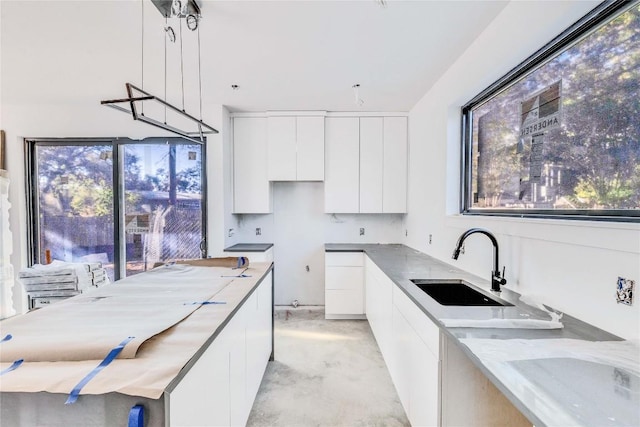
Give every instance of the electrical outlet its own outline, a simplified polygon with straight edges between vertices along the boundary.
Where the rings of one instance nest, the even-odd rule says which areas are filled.
[[[232,237],[234,233],[234,229],[232,228],[231,227],[228,231],[228,237]]]
[[[310,272],[310,268],[309,265],[306,265],[305,270],[306,268],[306,272]]]
[[[405,237],[409,236],[408,235],[408,231],[409,230],[405,229]]]
[[[432,242],[432,234],[429,234],[428,244],[429,243],[431,246]]]
[[[255,230],[256,236],[260,236],[261,234],[261,228],[256,228]]]
[[[633,293],[635,282],[634,280],[627,279],[622,277],[618,277],[617,282],[616,299],[617,303],[628,305],[632,305],[633,299]]]
[[[365,234],[365,228],[360,228],[360,233],[359,231],[360,236],[364,236]]]

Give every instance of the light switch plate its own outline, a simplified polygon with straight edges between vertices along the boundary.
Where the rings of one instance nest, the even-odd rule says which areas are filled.
[[[633,294],[635,282],[634,280],[626,279],[622,277],[618,277],[617,283],[616,302],[627,305],[632,305],[633,299]]]

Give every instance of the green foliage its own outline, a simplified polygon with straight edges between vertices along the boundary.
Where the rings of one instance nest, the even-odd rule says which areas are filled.
[[[513,197],[524,187],[526,191],[521,207],[552,208],[554,201],[570,200],[582,208],[607,209],[640,209],[640,55],[640,5],[624,13],[487,102],[474,109],[474,152],[481,146],[480,160],[474,156],[474,182],[479,193],[485,197],[476,206],[500,207],[515,206],[520,202]],[[543,164],[543,175],[540,180],[531,180],[529,173],[529,154],[530,140],[520,140],[518,134],[520,126],[520,103],[557,80],[562,80],[561,109],[561,128],[549,131],[544,135]],[[540,186],[546,186],[546,193],[540,193]],[[524,150],[515,150],[519,143]]]
[[[618,179],[612,179],[600,178],[602,179],[591,180],[581,179],[576,186],[574,192],[574,198],[577,205],[583,208],[596,209],[601,209],[605,208],[614,209],[618,209],[631,208],[627,205],[634,192],[633,184],[630,180],[624,182]]]

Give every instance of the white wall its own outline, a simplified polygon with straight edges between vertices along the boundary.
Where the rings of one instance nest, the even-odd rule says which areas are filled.
[[[407,245],[488,279],[492,264],[492,252],[489,240],[482,236],[474,236],[467,240],[466,253],[456,262],[450,258],[459,235],[468,228],[481,226],[492,230],[497,236],[500,246],[501,264],[505,264],[509,288],[527,295],[536,296],[553,307],[622,337],[639,339],[640,335],[640,300],[630,307],[615,303],[615,290],[618,275],[640,281],[640,226],[635,224],[550,220],[467,217],[459,215],[460,131],[460,107],[485,88],[597,5],[594,1],[544,3],[524,1],[516,1],[509,4],[410,112],[409,214],[406,219],[408,234],[405,240]],[[427,243],[429,234],[433,236],[432,244]]]
[[[24,138],[89,137],[130,137],[135,139],[168,135],[146,124],[134,122],[131,117],[100,105],[100,100],[125,97],[125,81],[140,85],[141,75],[140,31],[140,2],[93,1],[89,2],[3,2],[1,20],[2,33],[1,104],[0,126],[6,133],[8,171],[11,177],[10,200],[10,224],[14,239],[11,262],[16,272],[27,265],[27,245],[26,200],[24,174]],[[225,244],[223,236],[225,213],[222,201],[225,194],[224,160],[228,153],[229,137],[224,135],[228,128],[228,112],[220,105],[204,104],[202,119],[222,133],[208,137],[208,169],[210,253],[221,252]],[[163,72],[157,61],[162,61],[163,49],[151,49],[149,44],[145,55],[145,88],[159,95],[163,94],[162,81]],[[14,305],[20,311],[26,310],[26,300],[19,284],[14,287]],[[151,21],[162,18],[153,7],[146,7],[145,19]],[[187,111],[198,114],[197,100],[190,96],[186,101]],[[169,87],[168,98],[178,99],[177,92]],[[106,49],[104,44],[119,44],[120,50]],[[146,44],[163,39],[148,37]],[[169,80],[178,70],[170,70]],[[119,22],[116,29],[113,22]]]
[[[249,243],[274,243],[275,281],[275,302],[279,305],[287,305],[297,299],[301,305],[324,305],[324,243],[397,243],[401,238],[403,231],[403,215],[395,214],[339,214],[333,215],[324,213],[324,184],[320,182],[275,182],[274,186],[273,214],[263,215],[237,215],[237,232],[235,236],[238,242]],[[261,235],[257,236],[254,231],[257,227],[261,228]],[[359,236],[360,228],[365,228],[365,236]],[[308,265],[310,272],[306,271]]]

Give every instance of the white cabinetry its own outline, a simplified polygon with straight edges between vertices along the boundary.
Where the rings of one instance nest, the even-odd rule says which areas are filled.
[[[365,295],[366,303],[365,312],[371,328],[388,368],[391,366],[391,356],[392,320],[392,299],[393,283],[369,258],[365,256]]]
[[[367,256],[365,260],[366,294],[366,314],[372,330],[388,368],[402,404],[412,425],[417,426],[434,426],[439,425],[440,416],[439,411],[440,404],[439,393],[440,381],[439,377],[440,367],[440,336],[439,329]]]
[[[12,300],[14,281],[13,268],[10,261],[10,257],[12,252],[12,234],[9,227],[9,210],[11,206],[8,199],[9,184],[9,180],[5,172],[0,170],[0,319],[9,317],[15,314],[13,307],[13,298]]]
[[[359,119],[348,117],[326,117],[325,128],[325,212],[334,213],[359,213]]]
[[[267,119],[262,117],[234,117],[233,152],[233,177],[234,213],[272,213],[272,185],[269,181],[267,175]]]
[[[394,363],[390,372],[402,403],[412,425],[417,426],[434,426],[439,425],[439,352],[440,337],[439,328],[397,287],[393,288],[393,359]]]
[[[308,116],[271,116],[267,118],[268,126],[267,134],[268,138],[268,181],[324,181],[324,117]]]
[[[360,117],[360,177],[359,200],[359,213],[378,213],[382,212],[383,206],[383,170],[382,166],[384,161],[383,152],[383,118],[379,117]]]
[[[406,213],[407,171],[407,117],[327,117],[326,122],[325,212],[332,213]]]
[[[387,213],[407,213],[407,179],[408,163],[407,134],[408,130],[406,117],[385,117],[384,120],[383,154],[384,152],[383,171],[383,186],[382,191],[383,197],[382,212]]]
[[[327,252],[325,255],[325,318],[332,319],[364,318],[364,254],[361,252]]]
[[[245,426],[272,350],[271,334],[272,330],[272,282],[270,273],[236,313],[187,373],[170,393],[169,426]]]

